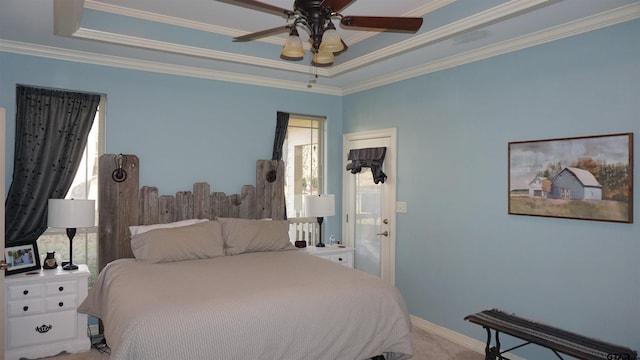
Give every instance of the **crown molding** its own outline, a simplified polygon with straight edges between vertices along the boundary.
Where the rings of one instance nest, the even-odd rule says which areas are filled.
[[[145,20],[188,28],[235,37],[246,33],[239,30],[218,26],[211,24],[188,20],[160,14],[133,9],[91,0],[84,0],[84,8]],[[266,41],[277,44],[284,44],[284,40],[273,37]]]
[[[209,59],[262,67],[304,73],[308,73],[308,66],[289,62],[245,55],[173,43],[101,31],[89,29],[81,28],[72,36],[78,38],[104,42],[126,46],[131,46],[151,50]],[[326,69],[319,69],[319,73],[326,76],[327,72]]]
[[[123,68],[215,80],[300,91],[326,94],[339,96],[351,94],[396,82],[462,65],[519,50],[640,18],[640,2],[628,5],[531,34],[457,55],[424,64],[343,89],[329,86],[313,85],[310,89],[307,82],[286,81],[270,78],[184,66],[78,51],[0,39],[0,51],[78,62],[88,63]],[[328,75],[328,68],[318,68],[318,75]],[[249,61],[266,61],[269,66],[271,60],[249,57]],[[237,55],[213,53],[230,59]],[[308,66],[297,65],[305,68],[304,73],[308,73]],[[205,52],[204,56],[211,56],[211,53]],[[343,65],[337,65],[338,69]]]
[[[501,20],[509,18],[558,1],[559,0],[513,0],[460,20],[375,51],[355,59],[326,68],[319,68],[317,72],[319,76],[332,77],[345,73],[398,54],[429,45]],[[218,60],[236,62],[249,65],[304,73],[308,73],[308,66],[275,60],[235,54],[195,47],[88,29],[82,28],[72,35],[74,37],[173,53],[188,56],[194,56]],[[222,28],[194,22],[187,22],[176,18],[99,3],[91,0],[87,0],[85,6],[104,11],[176,25],[189,26],[215,32],[224,30]],[[452,0],[440,0],[419,9],[421,11],[432,11],[438,6],[444,6]]]
[[[174,75],[229,82],[299,91],[318,93],[341,96],[343,92],[339,88],[320,85],[309,87],[307,83],[282,80],[271,78],[199,68],[128,58],[66,49],[0,39],[0,51],[73,62],[77,62],[121,68]]]
[[[448,39],[450,38],[491,24],[555,2],[558,0],[527,0],[523,1],[513,0],[508,2],[424,33],[417,35],[405,40],[367,54],[358,58],[333,66],[330,71],[332,77],[339,74],[353,70],[393,56],[396,54],[406,52]]]
[[[412,78],[474,62],[554,41],[640,18],[640,3],[628,5],[561,25],[509,40],[445,58],[425,64],[393,73],[387,76],[379,77],[372,81],[360,83],[355,86],[342,89],[345,95],[351,94]]]

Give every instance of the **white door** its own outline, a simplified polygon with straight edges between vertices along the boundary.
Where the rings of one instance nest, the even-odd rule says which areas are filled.
[[[0,143],[0,200],[2,200],[0,204],[0,237],[1,241],[0,248],[4,254],[4,246],[5,240],[4,236],[5,232],[5,203],[4,199],[5,193],[5,116],[5,109],[0,107],[0,139],[2,140]],[[5,344],[4,323],[5,325],[5,303],[4,270],[0,270],[0,298],[2,302],[0,309],[0,358],[4,358]],[[4,260],[4,256],[5,255],[0,256],[0,260]]]
[[[343,137],[344,169],[343,184],[343,208],[344,212],[343,227],[343,238],[348,246],[353,246],[355,250],[354,263],[355,268],[375,275],[392,284],[395,280],[395,227],[396,175],[395,170],[396,148],[396,128],[346,134]],[[363,168],[361,172],[353,174],[345,169],[348,162],[348,154],[351,149],[386,147],[386,154],[383,166],[383,171],[387,176],[386,181],[375,184],[373,180],[373,176],[369,168]]]

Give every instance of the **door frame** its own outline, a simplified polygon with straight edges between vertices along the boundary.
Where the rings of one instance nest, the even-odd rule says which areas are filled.
[[[395,285],[396,233],[396,194],[397,190],[396,175],[397,128],[387,128],[381,129],[343,134],[343,170],[348,163],[349,142],[356,140],[364,140],[380,138],[390,138],[390,145],[386,152],[384,163],[384,171],[387,176],[385,183],[389,190],[386,198],[388,199],[386,204],[389,222],[388,227],[389,235],[384,249],[381,244],[381,275],[382,279]],[[346,219],[353,218],[354,211],[353,203],[347,200],[352,199],[354,195],[352,186],[350,185],[353,174],[347,171],[343,171],[343,193],[342,206],[343,210],[342,229],[342,237],[345,241],[346,245],[353,247],[354,243],[353,235],[354,233],[354,222],[349,223]]]

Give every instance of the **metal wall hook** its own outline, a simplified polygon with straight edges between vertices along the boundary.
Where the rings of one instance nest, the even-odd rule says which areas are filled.
[[[267,181],[267,182],[272,183],[276,181],[277,177],[277,173],[278,161],[275,161],[275,168],[277,169],[273,169],[274,165],[273,166],[274,161],[272,161],[271,164],[272,170],[270,170],[266,173],[265,177]]]
[[[116,168],[112,173],[112,179],[116,182],[122,182],[126,180],[127,176],[127,174],[123,167],[125,167],[127,162],[127,158],[126,155],[121,154],[117,155],[116,155],[114,160],[115,162]]]

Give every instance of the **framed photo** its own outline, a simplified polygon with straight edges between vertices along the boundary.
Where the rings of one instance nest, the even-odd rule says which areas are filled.
[[[515,142],[508,142],[508,159],[509,163],[508,176],[508,214],[628,223],[633,223],[633,133],[616,134]]]
[[[4,251],[4,256],[9,266],[5,271],[5,275],[10,275],[40,269],[40,261],[36,243],[28,243],[6,247]]]

